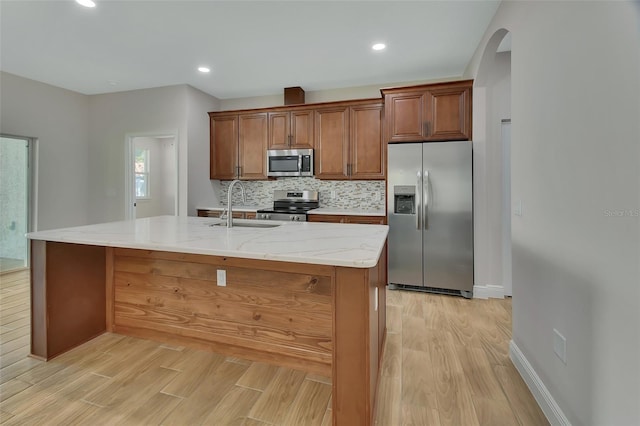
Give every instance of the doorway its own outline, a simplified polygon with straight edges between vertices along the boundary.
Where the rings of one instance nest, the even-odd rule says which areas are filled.
[[[30,166],[30,154],[33,143],[30,138],[2,135],[0,139],[0,273],[22,269],[28,267],[28,242],[25,234],[31,230],[30,221],[30,180],[31,175]]]
[[[178,184],[177,139],[175,135],[159,134],[161,135],[132,135],[127,138],[127,151],[126,166],[127,170],[126,209],[126,219],[132,219],[164,215],[177,215],[178,209]]]
[[[511,33],[505,29],[500,29],[491,36],[483,53],[474,82],[474,126],[474,184],[476,206],[477,240],[476,247],[478,255],[476,283],[480,297],[492,297],[501,298],[512,295],[511,222],[511,78]]]

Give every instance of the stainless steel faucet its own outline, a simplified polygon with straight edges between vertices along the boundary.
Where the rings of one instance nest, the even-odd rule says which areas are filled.
[[[233,189],[236,183],[240,184],[242,199],[243,203],[246,204],[245,188],[242,182],[236,179],[231,182],[228,189],[227,217],[227,228],[233,228],[232,205],[232,197]]]

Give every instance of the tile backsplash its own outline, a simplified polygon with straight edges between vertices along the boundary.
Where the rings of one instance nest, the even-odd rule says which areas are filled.
[[[374,210],[384,208],[385,202],[385,181],[338,181],[320,180],[310,177],[286,177],[267,181],[243,181],[246,191],[246,205],[269,206],[273,204],[273,191],[277,189],[286,190],[319,190],[319,197],[320,207],[326,207]],[[220,181],[220,201],[224,206],[227,202],[227,191],[231,181]],[[234,204],[241,204],[241,191],[235,187],[233,197]],[[332,198],[332,190],[335,194]]]

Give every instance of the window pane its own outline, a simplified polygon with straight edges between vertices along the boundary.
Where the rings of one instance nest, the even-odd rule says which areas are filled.
[[[147,183],[148,175],[144,174],[136,173],[135,176],[135,185],[136,197],[141,198],[148,197],[148,185]]]
[[[134,167],[136,173],[147,173],[149,172],[148,168],[148,164],[149,150],[145,149],[135,148],[135,160]]]

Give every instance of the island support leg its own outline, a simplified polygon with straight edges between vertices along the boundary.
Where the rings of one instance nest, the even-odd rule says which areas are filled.
[[[384,328],[384,310],[379,309],[379,304],[386,302],[379,300],[381,281],[378,266],[367,269],[336,267],[335,300],[333,378],[333,425],[338,426],[363,426],[372,424],[379,366],[379,354],[382,343],[379,332],[379,322]]]
[[[105,332],[105,247],[32,240],[31,245],[31,355],[40,359],[48,360]]]

